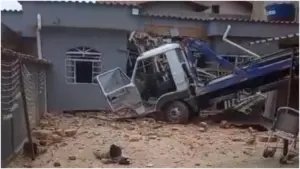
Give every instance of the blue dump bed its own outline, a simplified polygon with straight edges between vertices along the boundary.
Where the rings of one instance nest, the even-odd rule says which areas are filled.
[[[298,51],[287,50],[278,52],[246,63],[242,67],[238,68],[226,60],[218,56],[205,44],[197,43],[199,44],[193,46],[198,48],[209,60],[213,60],[219,63],[221,66],[233,69],[233,73],[226,76],[220,77],[210,81],[202,88],[198,94],[198,97],[207,96],[208,99],[217,97],[232,93],[244,89],[253,89],[279,81],[289,75],[289,71],[292,65],[295,67],[296,72],[298,72],[299,59],[299,55]],[[294,55],[294,61],[292,56]]]

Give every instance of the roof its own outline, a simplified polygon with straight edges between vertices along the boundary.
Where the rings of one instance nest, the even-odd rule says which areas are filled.
[[[5,58],[5,56],[17,57],[21,59],[23,59],[29,61],[45,64],[50,64],[50,62],[44,59],[38,59],[38,58],[31,55],[29,55],[17,52],[7,48],[1,46],[1,57],[4,58]]]
[[[129,6],[138,6],[141,2],[145,2],[143,1],[105,1],[89,0],[74,0],[76,1],[72,0],[48,0],[46,1],[36,1],[39,2],[43,2],[60,3],[69,3],[86,4],[99,4],[112,5]],[[23,3],[27,1],[25,1],[17,1],[22,4]]]
[[[167,13],[160,14],[154,13],[143,13],[142,16],[147,16],[165,18],[170,18],[186,20],[208,21],[228,21],[245,22],[264,23],[285,24],[299,24],[299,22],[297,21],[271,21],[263,20],[249,19],[249,17],[238,16],[230,15],[208,15],[204,13],[200,13],[194,14],[196,13],[188,13],[187,17],[180,14],[176,15]],[[68,3],[89,4],[94,4],[113,5],[135,7],[140,7],[145,4],[151,2],[158,2],[156,1],[104,1],[100,0],[96,1],[87,1],[79,0],[75,1],[65,0],[50,0],[45,2],[59,3]],[[2,12],[20,12],[22,11],[14,10],[2,10]],[[247,3],[252,5],[252,1],[235,1],[238,2],[243,3]],[[184,1],[187,2],[192,2],[196,4],[201,4],[201,1]],[[22,3],[27,1],[18,1]],[[43,2],[45,1],[37,1],[39,2]],[[202,16],[205,15],[207,16]]]
[[[275,41],[290,39],[295,38],[299,38],[299,33],[293,33],[295,34],[291,34],[283,36],[277,37],[273,37],[265,39],[263,39],[255,41],[249,42],[250,45],[259,44],[270,42]]]
[[[5,9],[1,10],[1,12],[24,12],[22,10],[10,9]]]
[[[149,58],[149,57],[154,56],[159,54],[164,53],[168,51],[176,48],[180,48],[180,45],[176,43],[169,43],[171,44],[166,44],[156,48],[152,49],[141,54],[140,58],[139,56],[137,60],[141,60]]]
[[[96,2],[101,3],[108,3],[108,2],[112,4],[119,5],[130,5],[141,6],[147,3],[152,2],[160,2],[158,1],[107,1],[99,0]],[[201,1],[181,1],[184,2],[190,2],[195,4],[196,5],[203,5]],[[248,4],[252,5],[252,2],[250,1],[237,1],[235,2]],[[163,2],[165,1],[160,1]]]
[[[191,13],[187,16],[183,16],[181,13],[177,15],[166,13],[162,14],[152,13],[144,13],[140,15],[147,16],[165,18],[170,18],[188,20],[209,21],[230,21],[245,22],[264,23],[285,24],[299,24],[299,22],[297,21],[271,21],[263,20],[249,19],[249,17],[243,16],[226,15],[216,16],[218,15],[212,16],[202,16],[206,14],[207,13],[200,13],[201,15],[193,13],[194,14]],[[133,6],[140,7],[146,3],[151,2],[158,2],[156,1],[97,1],[98,3],[103,4],[120,5]],[[252,5],[253,5],[251,1],[236,1],[234,2],[246,3]],[[201,5],[201,1],[183,1],[186,2],[192,2],[196,4]]]
[[[180,14],[176,15],[172,14],[173,15],[169,14],[165,13],[166,14],[161,14],[155,13],[157,14],[151,13],[144,13],[141,15],[146,16],[156,17],[165,18],[170,18],[188,20],[207,21],[230,21],[245,22],[264,23],[284,24],[299,24],[299,22],[297,21],[274,21],[260,20],[244,18],[236,18],[238,17],[227,15],[229,16],[224,15],[216,16],[212,16],[206,15],[208,16],[198,15],[194,15],[184,16]],[[204,12],[203,14],[205,14]]]
[[[127,6],[131,6],[140,7],[145,4],[151,2],[158,2],[156,1],[108,1],[98,0],[94,1],[90,0],[89,1],[79,0],[74,1],[68,0],[49,0],[45,2],[50,2],[67,3],[71,3],[88,4],[99,4],[112,5]],[[186,2],[190,2],[195,4],[196,5],[202,5],[201,2],[202,1],[183,1]],[[235,1],[238,2],[243,3],[247,3],[252,5],[252,2],[250,1]],[[11,12],[15,10],[13,10],[5,10]],[[20,3],[25,2],[23,1],[17,1]]]

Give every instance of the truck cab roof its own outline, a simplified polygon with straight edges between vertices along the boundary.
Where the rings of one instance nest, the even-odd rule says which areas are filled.
[[[153,56],[155,56],[159,54],[164,53],[170,50],[177,49],[175,48],[180,48],[180,45],[176,43],[172,43],[168,44],[165,44],[159,47],[152,49],[141,54],[140,57],[137,58],[137,60],[143,60],[149,58]]]

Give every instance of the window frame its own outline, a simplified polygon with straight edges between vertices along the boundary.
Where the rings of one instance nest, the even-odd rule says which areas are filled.
[[[66,84],[88,84],[97,85],[98,83],[96,77],[96,76],[102,72],[102,53],[101,53],[96,50],[89,47],[82,46],[70,49],[65,53],[66,57],[65,62],[65,80]],[[92,82],[90,83],[81,83],[76,81],[76,61],[85,62],[92,62]]]

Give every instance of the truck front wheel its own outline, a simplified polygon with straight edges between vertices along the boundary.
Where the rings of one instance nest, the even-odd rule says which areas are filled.
[[[167,122],[174,123],[184,124],[188,123],[189,119],[190,113],[188,106],[184,103],[179,101],[175,101],[167,105],[163,111],[164,111],[165,119]]]

